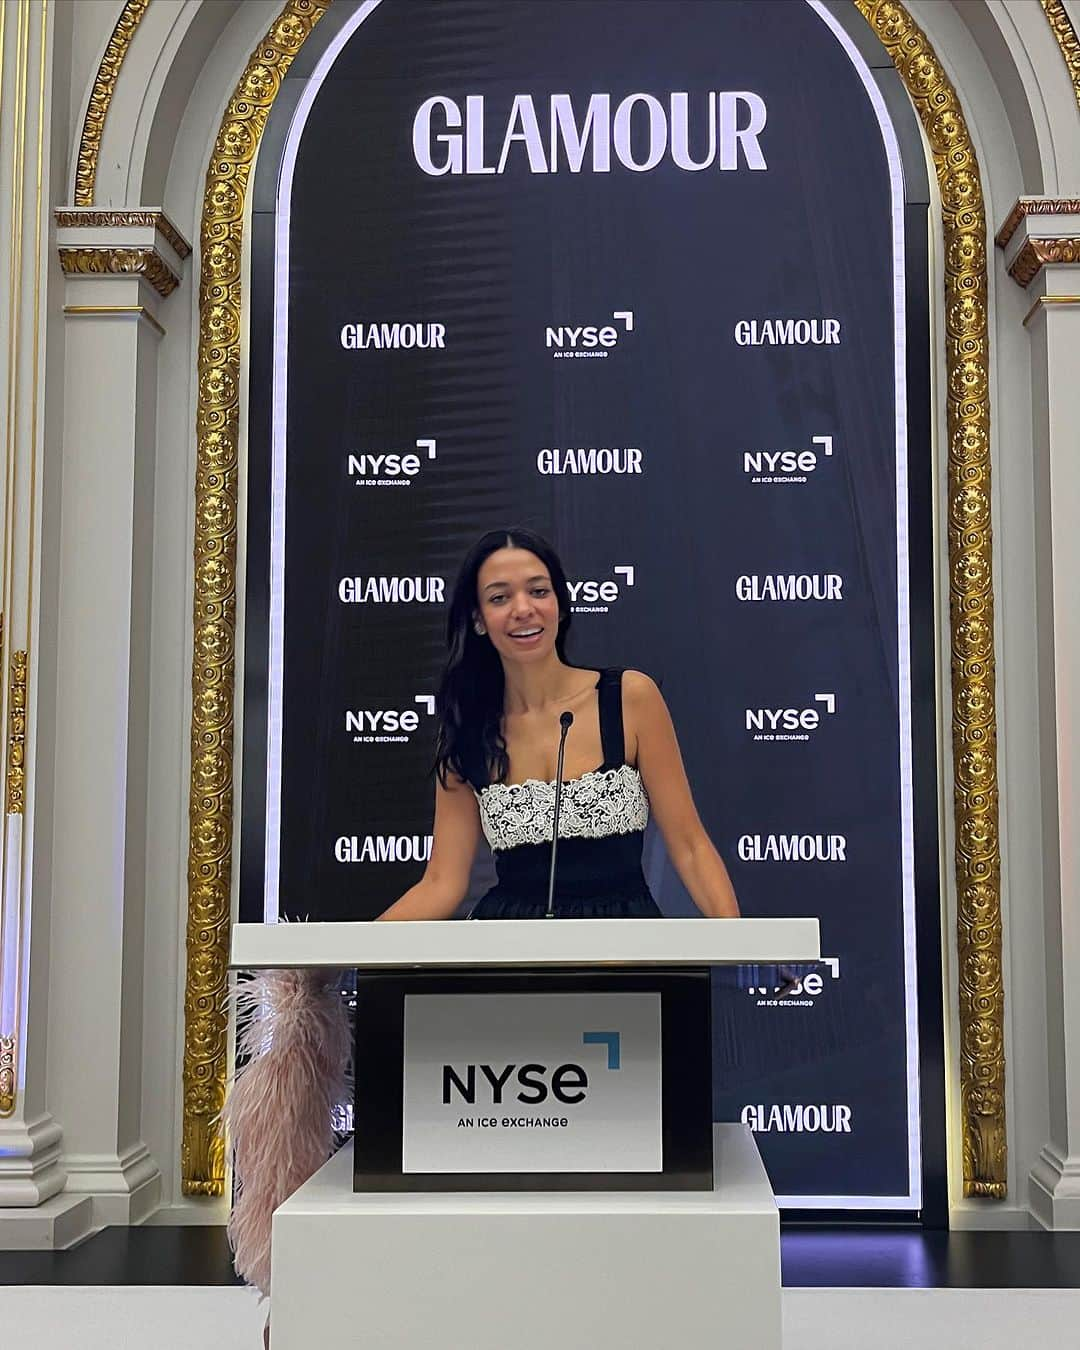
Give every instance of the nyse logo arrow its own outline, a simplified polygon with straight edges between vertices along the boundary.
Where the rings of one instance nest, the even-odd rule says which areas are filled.
[[[585,1031],[582,1037],[583,1043],[588,1045],[595,1044],[607,1046],[607,1070],[619,1070],[621,1066],[621,1034],[616,1031]]]

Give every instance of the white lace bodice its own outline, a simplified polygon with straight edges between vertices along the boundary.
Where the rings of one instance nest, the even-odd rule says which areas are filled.
[[[597,838],[645,830],[650,805],[638,770],[626,763],[612,770],[594,770],[563,783],[559,838]],[[483,831],[492,850],[503,851],[524,844],[551,843],[554,811],[555,783],[529,778],[520,784],[491,784],[477,792]]]

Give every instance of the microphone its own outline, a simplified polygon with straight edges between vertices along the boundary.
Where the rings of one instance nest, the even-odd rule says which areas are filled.
[[[561,810],[561,801],[563,782],[563,768],[566,737],[574,719],[573,713],[565,710],[560,717],[561,732],[558,750],[553,819],[553,834],[551,847],[546,918],[554,918],[554,892],[558,833]]]

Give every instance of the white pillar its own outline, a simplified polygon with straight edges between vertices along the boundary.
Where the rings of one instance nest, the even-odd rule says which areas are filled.
[[[48,188],[51,159],[53,9],[36,0],[4,6],[0,46],[3,100],[0,122],[0,280],[0,369],[5,379],[0,394],[3,460],[0,550],[0,770],[3,774],[3,808],[0,827],[0,1247],[67,1245],[88,1230],[92,1208],[83,1197],[63,1195],[62,1132],[49,1102],[46,1074],[50,955],[50,920],[47,884],[39,885],[35,859],[35,799],[41,677],[41,506],[48,450],[45,411],[45,366],[50,288]],[[44,725],[44,744],[52,745],[48,725]]]
[[[188,248],[159,211],[57,210],[59,256],[65,273],[64,447],[61,489],[56,669],[56,769],[52,803],[53,849],[48,1091],[51,1108],[63,1123],[66,1193],[91,1196],[95,1223],[138,1223],[158,1205],[161,1171],[142,1138],[141,1115],[144,999],[154,994],[143,989],[146,882],[150,667],[150,597],[152,572],[158,357],[164,298],[177,288]]]
[[[1033,439],[1035,459],[1036,588],[1039,677],[1042,846],[1045,864],[1044,910],[1050,1135],[1029,1178],[1030,1208],[1045,1228],[1080,1229],[1080,524],[1080,364],[1080,213],[1075,202],[1023,197],[997,236],[1011,276],[1028,290],[1030,305],[1024,320],[1031,342]]]

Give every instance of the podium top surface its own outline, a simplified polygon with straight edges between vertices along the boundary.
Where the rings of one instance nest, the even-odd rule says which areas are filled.
[[[748,918],[717,920],[703,919],[616,919],[346,922],[295,922],[272,924],[236,924],[232,931],[231,966],[240,969],[317,967],[379,969],[512,968],[654,966],[669,967],[812,962],[820,958],[818,919],[811,918]]]

